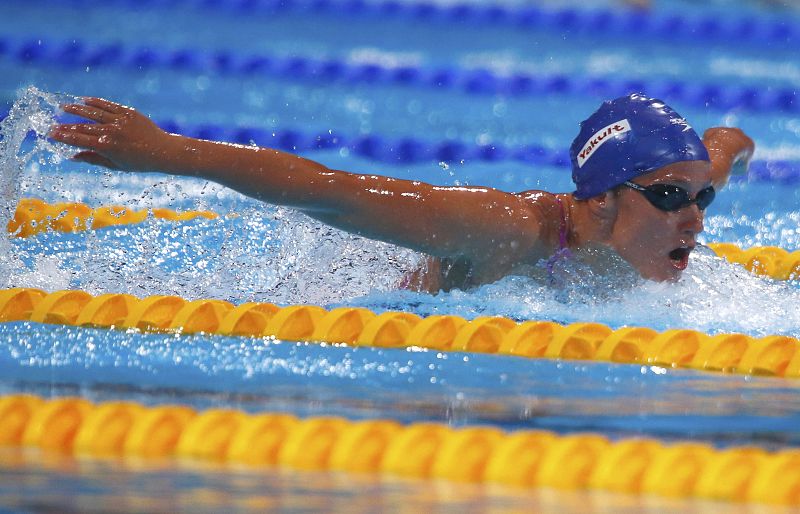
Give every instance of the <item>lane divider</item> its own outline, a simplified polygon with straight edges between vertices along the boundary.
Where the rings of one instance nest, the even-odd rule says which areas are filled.
[[[793,337],[778,335],[755,338],[744,334],[728,333],[711,336],[691,329],[672,329],[661,332],[645,327],[627,327],[615,330],[601,323],[582,322],[565,325],[547,321],[527,321],[519,323],[503,317],[479,317],[470,321],[455,315],[434,315],[424,318],[412,313],[391,311],[378,314],[364,308],[340,307],[329,310],[313,305],[277,306],[271,303],[248,302],[237,306],[227,301],[208,299],[188,301],[176,296],[155,295],[140,299],[128,294],[107,293],[96,296],[77,290],[64,290],[50,293],[30,288],[0,289],[0,322],[25,321],[151,332],[199,333],[316,342],[385,348],[421,347],[439,351],[473,352],[532,358],[583,360],[692,369],[703,371],[792,378],[800,378],[800,341]]]
[[[530,4],[511,6],[492,2],[482,3],[424,1],[406,2],[394,0],[376,1],[366,0],[110,0],[102,2],[103,6],[116,5],[140,10],[145,7],[158,8],[187,8],[210,9],[245,16],[298,12],[312,15],[329,14],[352,18],[385,18],[431,24],[466,25],[465,30],[488,26],[502,27],[524,31],[544,30],[566,35],[570,33],[593,36],[599,33],[610,36],[640,40],[644,38],[659,40],[704,43],[715,41],[726,43],[733,41],[749,45],[788,46],[800,40],[800,27],[789,19],[776,17],[759,18],[749,14],[722,16],[717,12],[691,16],[677,13],[660,13],[634,9],[580,8],[568,7],[559,9],[538,7]],[[77,7],[90,7],[99,3],[94,0],[70,0],[57,2],[71,4]]]
[[[50,230],[72,233],[92,229],[140,223],[144,221],[151,215],[155,218],[173,221],[186,221],[201,217],[208,219],[220,217],[215,212],[190,210],[180,213],[166,208],[135,209],[123,206],[107,206],[92,208],[82,203],[63,203],[49,204],[39,199],[27,198],[19,201],[14,216],[7,226],[9,234],[13,237],[25,238]],[[800,251],[790,252],[777,246],[755,247],[744,250],[731,243],[712,243],[708,245],[716,254],[732,262],[740,264],[753,273],[779,280],[800,280]]]
[[[0,446],[39,448],[43,452],[93,458],[186,459],[260,468],[277,467],[302,471],[332,471],[466,482],[498,483],[521,488],[547,487],[565,490],[595,489],[632,494],[648,494],[683,498],[696,497],[727,501],[800,505],[800,449],[788,449],[770,452],[751,446],[719,449],[704,443],[683,441],[666,444],[651,438],[629,438],[613,441],[593,432],[563,435],[537,430],[507,432],[486,425],[455,428],[440,423],[420,422],[403,425],[388,419],[353,421],[332,415],[301,419],[286,413],[250,414],[232,409],[214,409],[198,412],[187,406],[169,405],[150,407],[122,401],[94,404],[77,396],[48,399],[22,394],[0,396]]]
[[[295,55],[284,57],[269,54],[243,55],[225,50],[210,51],[187,48],[171,50],[142,46],[128,47],[120,43],[100,44],[74,39],[60,41],[45,37],[18,38],[10,36],[0,36],[0,55],[24,64],[34,63],[73,68],[90,69],[111,66],[136,70],[165,69],[179,72],[272,77],[346,84],[380,84],[461,92],[470,95],[507,95],[515,97],[532,97],[556,94],[612,98],[635,92],[645,92],[651,96],[669,99],[671,104],[681,104],[706,110],[710,108],[724,110],[739,109],[758,112],[775,112],[800,113],[800,94],[796,89],[783,87],[734,86],[722,83],[689,83],[674,79],[620,79],[597,76],[572,76],[564,74],[540,74],[525,72],[503,75],[484,68],[435,68],[415,65],[389,66],[376,63],[357,63],[331,57],[323,59]]]
[[[50,204],[34,197],[19,200],[13,217],[7,225],[8,232],[12,237],[27,238],[46,231],[57,231],[71,233],[99,229],[107,227],[141,223],[149,217],[171,221],[187,221],[200,217],[208,219],[219,218],[218,214],[210,211],[200,211],[194,210],[179,212],[165,208],[134,209],[130,207],[116,205],[93,208],[83,203],[74,202]]]
[[[743,249],[733,243],[710,243],[706,245],[713,250],[717,255],[724,258],[730,262],[743,265],[749,272],[778,280],[800,280],[800,249],[792,252],[776,246],[759,246]]]

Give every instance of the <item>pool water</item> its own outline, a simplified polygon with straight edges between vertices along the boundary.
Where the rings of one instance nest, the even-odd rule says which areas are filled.
[[[291,210],[266,205],[208,182],[155,174],[129,175],[64,161],[68,151],[43,139],[47,124],[59,116],[57,103],[72,95],[102,96],[135,106],[168,128],[211,138],[255,137],[295,144],[298,152],[333,168],[453,185],[486,185],[509,191],[532,189],[570,191],[571,181],[562,157],[581,121],[607,97],[641,88],[658,92],[699,130],[716,125],[738,125],[756,140],[757,150],[751,178],[736,177],[707,212],[704,241],[800,249],[800,103],[791,94],[800,82],[800,65],[795,50],[800,20],[793,9],[773,10],[760,3],[655,1],[649,16],[609,0],[585,16],[575,2],[547,6],[558,14],[532,25],[439,15],[412,16],[401,2],[398,15],[348,8],[346,2],[305,3],[153,0],[146,2],[36,1],[5,3],[0,21],[0,106],[12,113],[3,123],[0,158],[4,207],[23,197],[104,205],[214,210],[224,216],[178,224],[152,219],[142,224],[74,234],[51,233],[0,241],[0,286],[115,292],[296,304],[365,306],[375,311],[404,310],[419,314],[498,315],[520,320],[599,321],[614,328],[630,325],[763,335],[800,335],[799,284],[759,278],[700,249],[678,284],[655,284],[626,276],[597,277],[571,262],[551,285],[516,276],[472,290],[430,295],[396,290],[404,272],[421,262],[418,254],[330,229]],[[46,397],[77,394],[96,402],[127,398],[149,405],[168,403],[319,415],[493,425],[505,429],[544,428],[560,432],[593,431],[615,438],[636,435],[780,448],[799,444],[796,381],[636,366],[517,359],[499,356],[365,348],[216,337],[144,334],[18,322],[0,325],[0,394],[29,391]],[[0,511],[201,511],[278,509],[288,511],[477,511],[556,510],[564,512],[730,511],[747,507],[586,493],[522,492],[471,486],[277,471],[267,473],[203,467],[190,463],[143,464],[76,461],[10,451],[0,454]],[[647,16],[649,27],[717,20],[719,33],[738,33],[749,44],[735,44],[708,31],[631,30],[624,16]],[[495,84],[522,75],[538,86],[506,90]],[[525,2],[502,2],[503,12],[518,13]],[[307,72],[324,61],[329,72]],[[112,46],[112,58],[99,57]]]

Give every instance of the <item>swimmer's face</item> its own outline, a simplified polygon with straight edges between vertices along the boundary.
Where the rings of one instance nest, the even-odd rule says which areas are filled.
[[[696,237],[703,229],[703,213],[695,203],[675,211],[663,211],[651,204],[641,192],[623,186],[615,192],[617,210],[609,244],[645,278],[658,281],[676,281],[688,264],[689,255],[696,245]],[[711,185],[710,163],[703,161],[689,161],[671,164],[631,181],[642,186],[657,184],[673,185],[686,189],[693,199],[698,192]]]

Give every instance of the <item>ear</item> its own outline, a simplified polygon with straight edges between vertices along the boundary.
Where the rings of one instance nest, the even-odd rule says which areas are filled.
[[[608,220],[612,220],[616,218],[618,205],[617,195],[612,191],[608,191],[601,194],[587,199],[587,203],[592,216],[599,221]]]
[[[597,224],[599,234],[602,240],[610,237],[617,217],[619,204],[618,195],[612,190],[593,197],[586,200],[590,214]]]

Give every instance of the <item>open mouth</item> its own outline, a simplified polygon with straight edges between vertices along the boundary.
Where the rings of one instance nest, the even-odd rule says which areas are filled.
[[[669,253],[669,257],[673,265],[676,269],[683,270],[687,267],[690,254],[694,247],[685,246],[681,246],[673,250]]]

